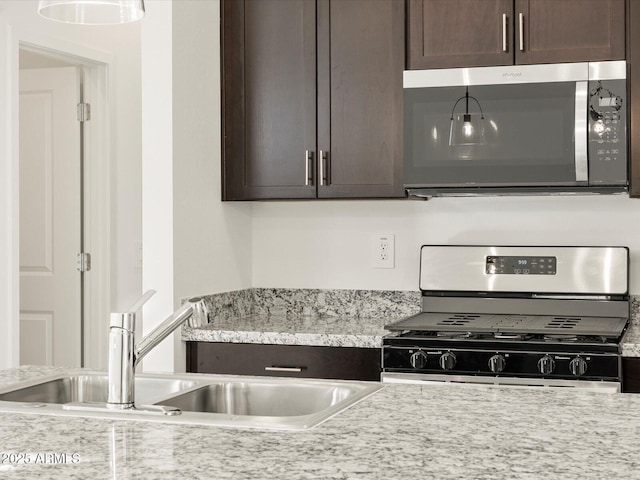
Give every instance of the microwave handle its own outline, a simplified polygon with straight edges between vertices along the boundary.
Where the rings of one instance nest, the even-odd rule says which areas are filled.
[[[574,134],[575,142],[575,178],[576,182],[588,182],[588,138],[587,134],[588,114],[588,81],[576,81],[575,102],[575,130]]]

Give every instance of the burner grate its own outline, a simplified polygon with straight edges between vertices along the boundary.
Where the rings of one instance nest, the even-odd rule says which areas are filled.
[[[567,335],[619,337],[624,330],[627,321],[626,317],[589,317],[573,315],[565,315],[495,314],[423,312],[386,327],[390,330],[444,332],[469,332],[475,335],[517,335],[530,334],[553,335],[563,334]]]
[[[435,323],[439,326],[464,326],[476,321],[480,318],[480,315],[466,314],[455,314]]]
[[[554,317],[551,321],[550,320],[544,328],[557,329],[572,329],[577,328],[581,321],[581,317]]]

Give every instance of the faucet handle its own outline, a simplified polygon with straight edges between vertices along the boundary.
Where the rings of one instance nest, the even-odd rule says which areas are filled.
[[[145,303],[157,292],[151,288],[150,290],[146,291],[129,309],[127,313],[134,314],[139,310],[140,310]]]

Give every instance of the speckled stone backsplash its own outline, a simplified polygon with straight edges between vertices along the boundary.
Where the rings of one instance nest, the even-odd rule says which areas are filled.
[[[382,314],[387,318],[400,318],[417,313],[420,309],[420,292],[402,291],[338,290],[304,289],[284,289],[256,288],[215,294],[203,297],[210,311],[210,322],[214,319],[226,319],[254,314],[289,316],[323,316],[376,317]]]
[[[215,318],[226,320],[231,318],[242,317],[253,313],[254,305],[253,289],[247,289],[241,290],[209,295],[201,297],[204,301],[209,311],[209,323]]]

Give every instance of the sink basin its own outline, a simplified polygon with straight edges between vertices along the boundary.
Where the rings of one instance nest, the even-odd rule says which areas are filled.
[[[50,404],[65,404],[73,402],[107,402],[107,376],[103,374],[84,374],[78,375],[58,376],[54,378],[41,379],[35,383],[24,385],[17,389],[0,394],[0,401],[5,401],[27,403],[32,402]],[[152,403],[161,398],[197,386],[198,382],[179,379],[172,379],[152,377],[136,377],[135,382],[135,395],[137,403],[143,404]]]
[[[192,389],[161,401],[156,404],[178,408],[183,412],[181,417],[188,418],[222,426],[279,429],[302,429],[314,427],[382,388],[378,384],[365,382],[317,380],[282,378],[231,377]]]
[[[120,419],[230,427],[293,430],[311,428],[316,426],[382,388],[378,383],[353,381],[190,374],[137,375],[135,381],[136,408],[122,410],[108,408],[105,403],[107,399],[107,375],[95,372],[70,375],[60,375],[32,380],[0,390],[0,412],[11,412],[97,418]]]
[[[178,408],[182,411],[261,416],[290,417],[312,414],[340,403],[346,400],[357,392],[354,388],[347,385],[319,385],[311,383],[298,384],[278,384],[263,382],[245,382],[239,381],[212,384],[165,400],[161,404]]]

